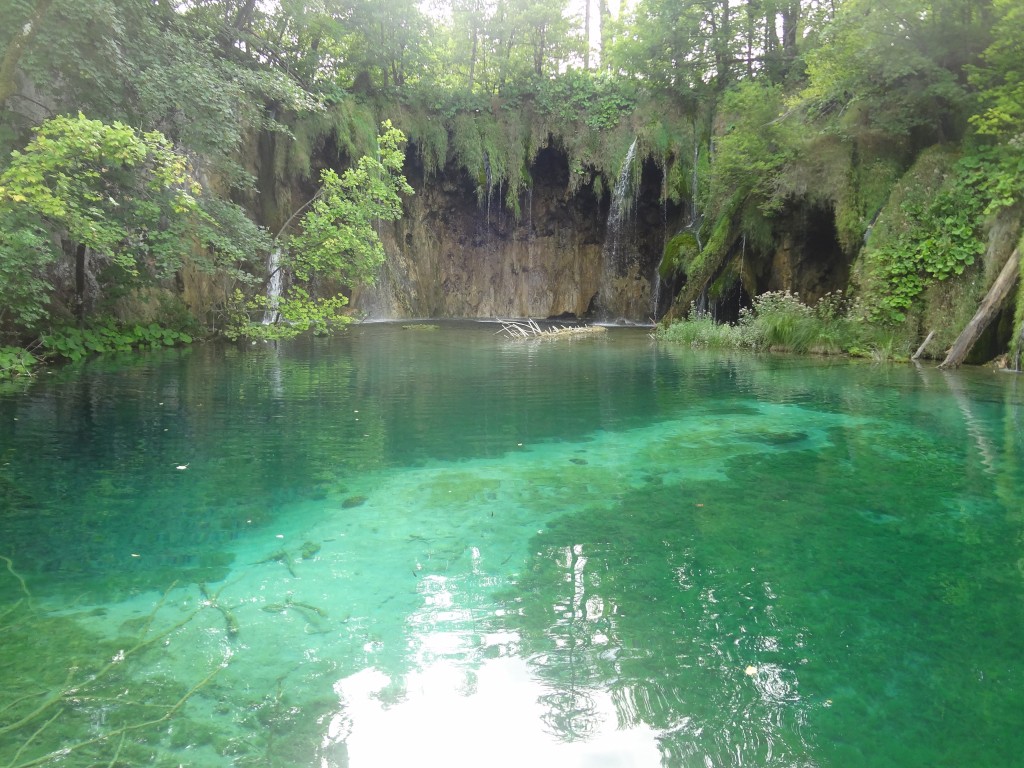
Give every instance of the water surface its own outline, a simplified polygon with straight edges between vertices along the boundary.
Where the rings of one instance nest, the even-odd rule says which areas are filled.
[[[710,355],[654,344],[643,329],[619,329],[569,342],[510,342],[492,324],[466,323],[423,331],[390,324],[359,326],[336,338],[239,347],[208,345],[144,356],[101,359],[46,375],[25,392],[0,399],[0,765],[381,766],[901,766],[1015,766],[1024,752],[1024,501],[1024,412],[1020,379],[1012,375],[753,355]]]

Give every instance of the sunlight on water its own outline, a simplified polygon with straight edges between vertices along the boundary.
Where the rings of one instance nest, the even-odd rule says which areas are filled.
[[[641,330],[621,330],[569,344],[511,344],[485,324],[452,324],[431,332],[390,325],[357,328],[342,338],[254,348],[207,347],[65,369],[21,395],[0,398],[0,670],[0,764],[103,764],[283,766],[855,766],[1014,765],[1024,745],[1016,717],[1024,708],[1024,566],[1023,425],[1020,386],[1012,376],[810,360],[707,355],[655,346]]]

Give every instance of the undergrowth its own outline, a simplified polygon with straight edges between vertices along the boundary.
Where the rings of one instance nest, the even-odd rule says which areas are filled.
[[[153,323],[148,324],[120,325],[111,320],[85,329],[70,327],[61,329],[42,337],[42,347],[46,357],[76,361],[91,355],[145,348],[153,349],[191,343],[193,339],[189,334]]]
[[[828,355],[841,354],[879,359],[905,358],[909,352],[893,334],[866,322],[858,302],[839,291],[827,294],[812,306],[803,303],[797,294],[787,291],[763,293],[754,299],[752,307],[741,310],[738,323],[717,324],[709,314],[692,312],[690,317],[659,329],[656,336],[660,340],[698,348],[717,349],[745,349]]]

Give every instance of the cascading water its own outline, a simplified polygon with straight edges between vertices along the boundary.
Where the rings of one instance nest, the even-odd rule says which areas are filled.
[[[604,253],[606,267],[611,274],[623,275],[628,269],[628,254],[624,253],[621,241],[624,222],[631,210],[627,194],[630,190],[630,185],[637,144],[637,139],[630,146],[624,161],[616,184],[613,189],[607,225],[607,232]]]
[[[281,263],[281,248],[276,246],[269,252],[267,263],[268,280],[266,293],[267,303],[262,323],[268,325],[276,324],[280,318],[279,304],[281,293],[283,289],[283,271]]]
[[[612,191],[602,256],[602,273],[598,296],[598,311],[602,319],[642,319],[649,306],[649,284],[638,279],[639,260],[634,248],[628,247],[632,244],[624,237],[633,209],[631,193],[633,189],[633,168],[638,142],[635,138],[628,150],[615,185]],[[644,282],[642,302],[638,298],[639,282]]]
[[[664,248],[653,273],[650,307],[650,319],[656,323],[659,317],[660,297],[662,286],[661,271],[664,260]],[[668,243],[668,176],[669,158],[665,156],[662,162],[663,171],[661,193],[662,207],[661,211],[663,242]]]
[[[1022,372],[1022,355],[1024,355],[1024,323],[1022,322],[1018,337],[1014,359],[1013,371]]]
[[[489,155],[486,151],[483,157],[484,163],[486,190],[486,231],[485,236],[489,235],[490,229],[491,206],[492,190],[492,179]]]

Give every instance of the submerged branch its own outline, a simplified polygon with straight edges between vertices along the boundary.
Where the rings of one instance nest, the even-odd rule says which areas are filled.
[[[101,703],[113,701],[98,687],[113,669],[123,667],[127,661],[186,626],[205,608],[214,607],[225,616],[229,635],[236,634],[238,625],[229,611],[216,603],[216,595],[210,595],[204,584],[199,587],[205,600],[183,618],[168,627],[153,632],[155,619],[175,584],[162,595],[144,621],[131,647],[120,651],[90,673],[88,668],[79,676],[80,666],[71,666],[63,682],[49,692],[45,690],[23,695],[5,705],[0,712],[17,719],[0,726],[0,736],[6,741],[19,732],[23,732],[23,739],[4,766],[8,768],[28,768],[64,759],[68,755],[120,737],[112,765],[116,763],[130,733],[168,721],[197,692],[211,681],[216,674],[228,664],[225,659],[173,703],[134,702],[133,706],[159,708],[159,715],[134,722],[129,722],[111,730],[56,749],[51,748],[44,754],[19,762],[29,748],[38,742],[40,736],[55,720],[68,711],[66,704],[79,707],[85,702]],[[15,711],[18,706],[40,697],[46,697],[27,713],[19,717]],[[10,571],[14,573],[9,559],[5,557]]]
[[[14,570],[12,560],[6,556],[0,555],[0,559],[4,560],[8,571],[16,578],[20,585],[23,592],[27,598],[31,599],[31,594],[27,588],[24,578]]]
[[[47,763],[54,759],[61,758],[78,751],[107,741],[112,737],[121,736],[122,740],[126,734],[159,724],[168,720],[194,695],[205,686],[224,668],[225,664],[221,664],[216,667],[191,688],[159,717],[137,723],[128,724],[104,734],[57,750],[20,764],[11,763],[8,768],[29,768]]]

